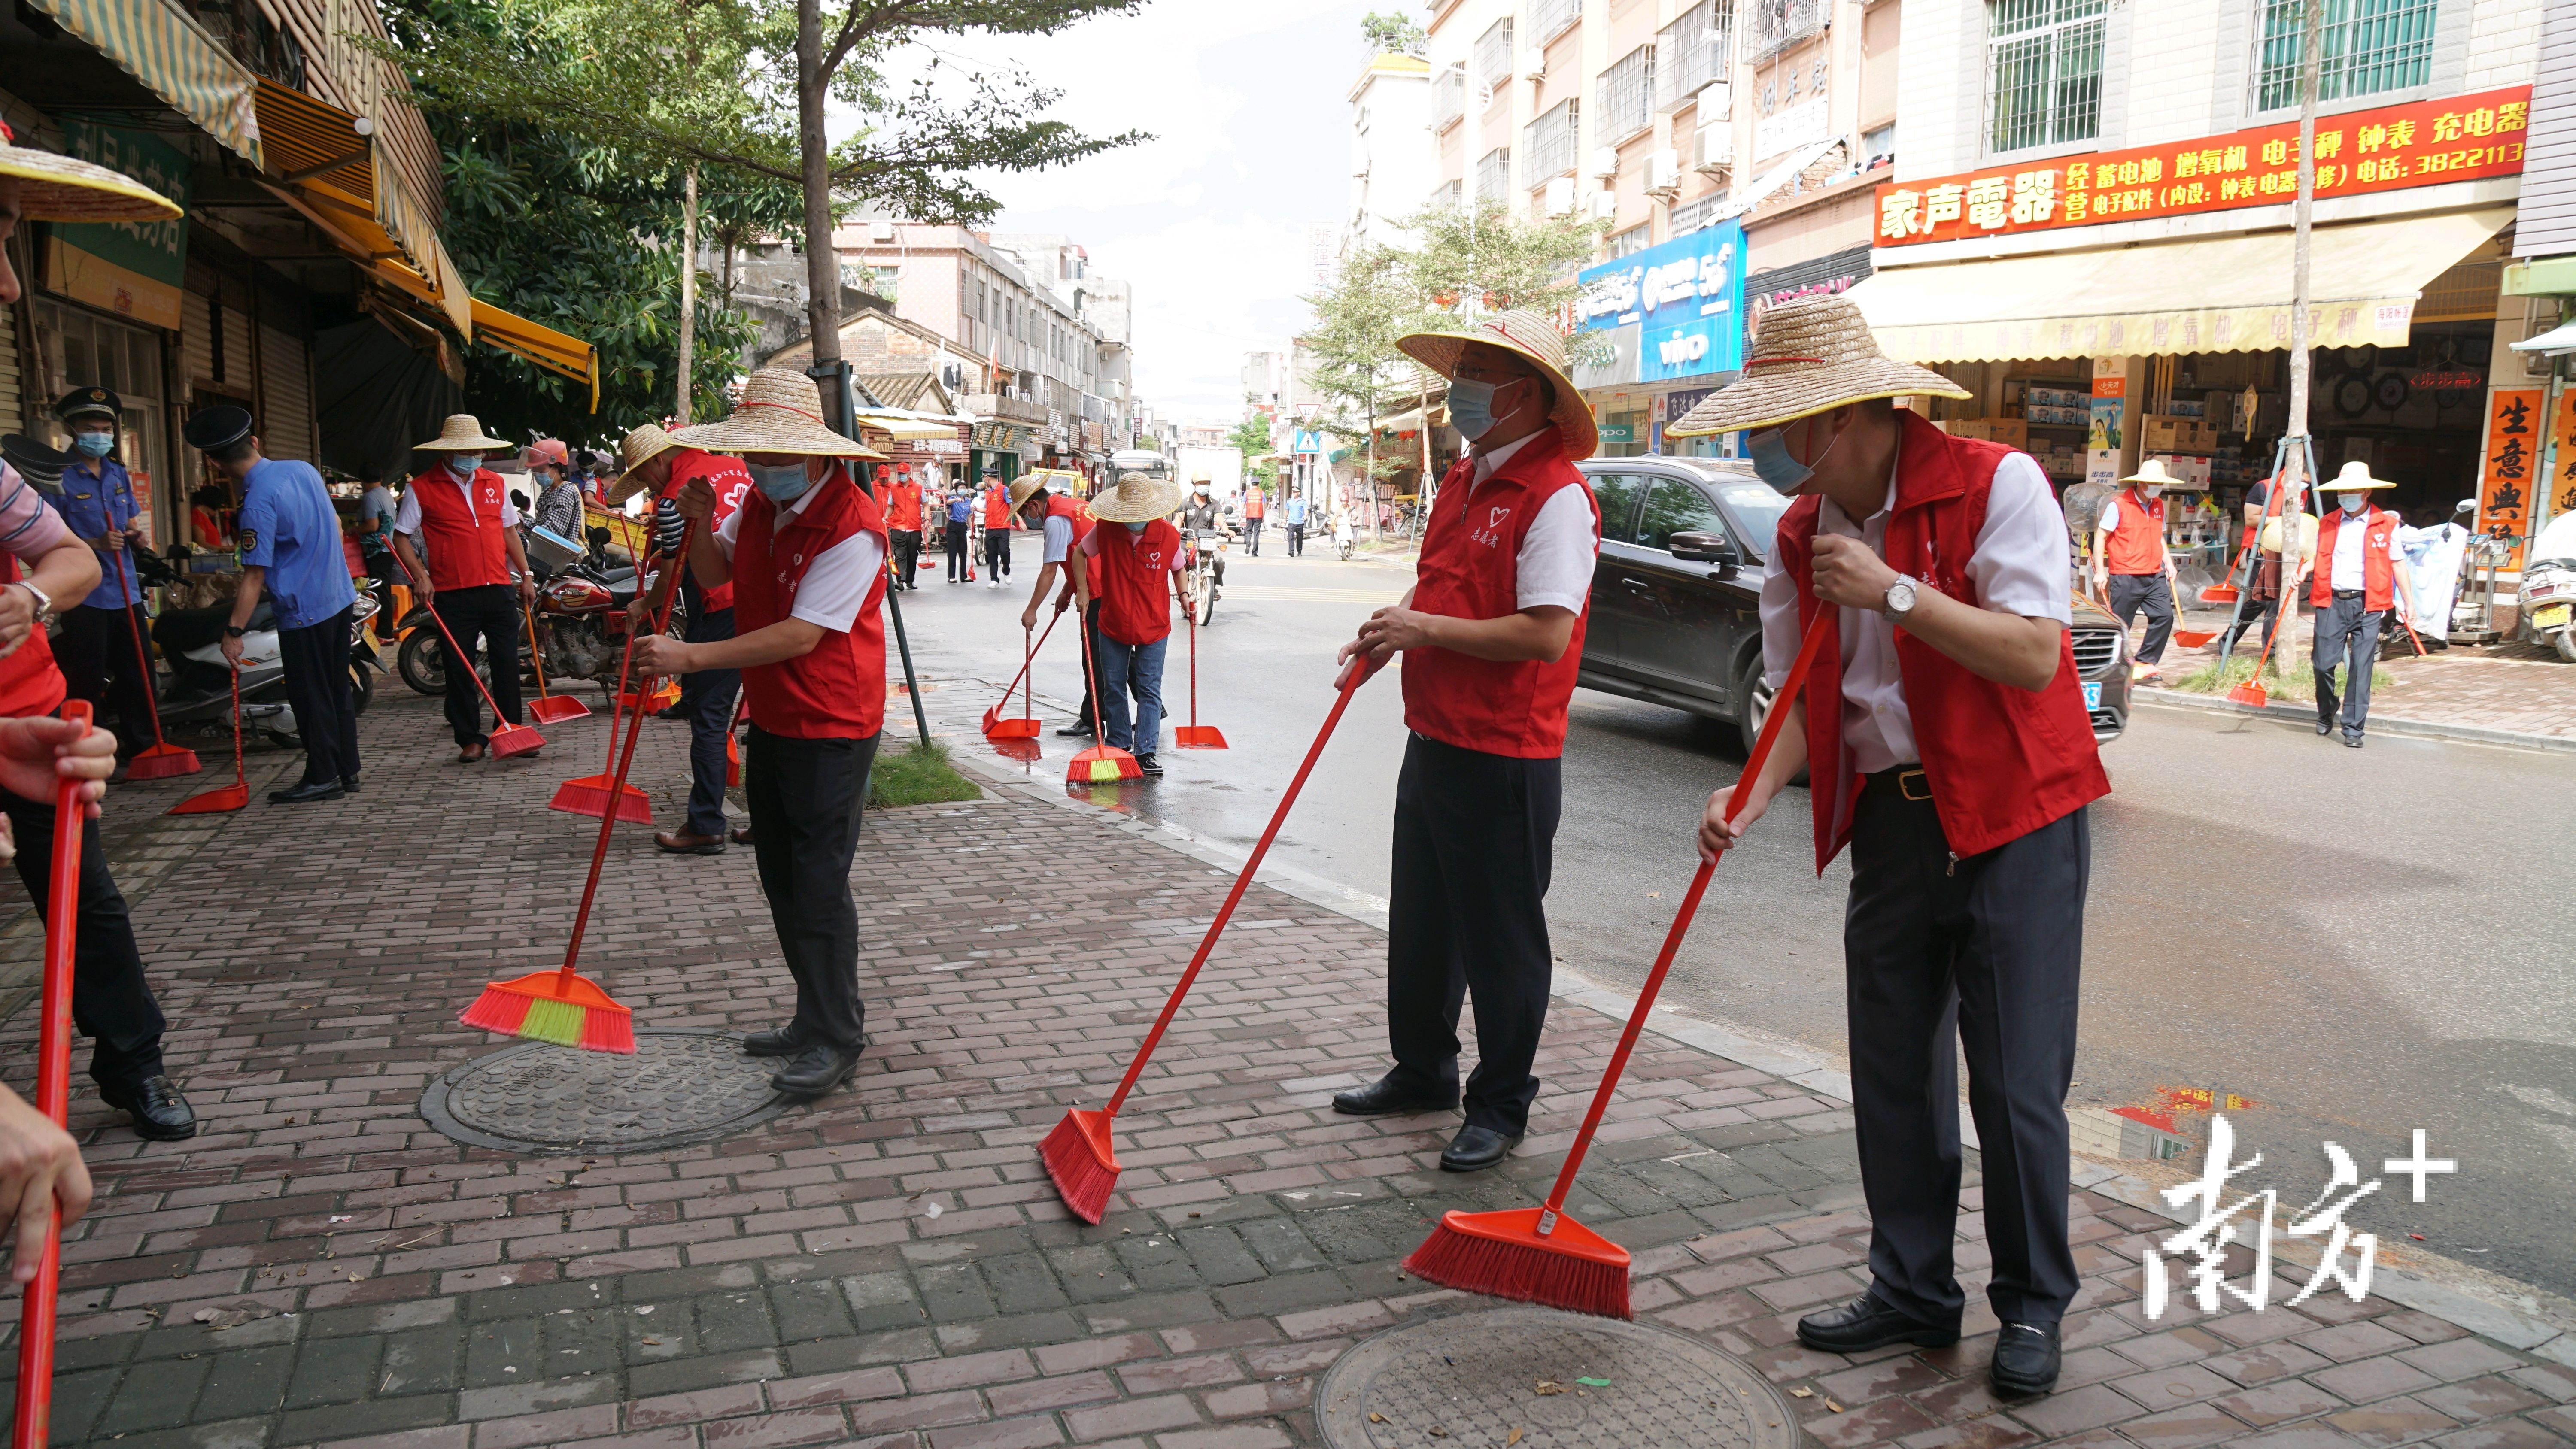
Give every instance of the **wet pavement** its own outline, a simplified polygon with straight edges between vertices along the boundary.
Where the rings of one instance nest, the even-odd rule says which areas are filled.
[[[2564,1185],[2576,1171],[2576,924],[2565,904],[2565,867],[2536,828],[2576,810],[2576,757],[2393,736],[2349,752],[2295,724],[2144,707],[2105,755],[2116,793],[2096,807],[2083,1032],[2072,1108],[2110,1141],[2151,1123],[2197,1141],[2208,1120],[2194,1105],[2243,1098],[2229,1116],[2288,1207],[2306,1204],[2325,1184],[2324,1141],[2344,1146],[2369,1180],[2384,1160],[2408,1157],[2415,1128],[2461,1171],[2428,1180],[2424,1203],[2396,1176],[2349,1215],[2389,1243],[2566,1295],[2576,1294],[2576,1244],[2565,1237]],[[1118,808],[1173,823],[1219,845],[1248,850],[1330,702],[1331,653],[1369,609],[1397,598],[1410,575],[1392,564],[1239,559],[1199,659],[1202,719],[1226,729],[1229,752],[1165,751],[1166,777],[1116,792]],[[1707,791],[1732,779],[1743,758],[1733,727],[1587,691],[1576,694],[1550,914],[1566,967],[1615,988],[1640,982],[1693,864],[1686,836]],[[1800,807],[1721,870],[1665,995],[1683,1013],[1838,1064],[1845,1033],[1838,950],[1846,868],[1814,876]],[[1389,808],[1403,741],[1399,696],[1390,675],[1357,698],[1271,859],[1365,900],[1385,891]],[[1008,591],[933,583],[904,598],[924,676],[956,681],[926,696],[970,746],[973,720],[1017,666],[1027,569]],[[1040,711],[1059,724],[1080,690],[1076,653],[1059,637],[1035,670]],[[1185,640],[1176,634],[1166,689],[1177,721],[1187,720]],[[1034,773],[1056,777],[1071,749],[1048,735]]]

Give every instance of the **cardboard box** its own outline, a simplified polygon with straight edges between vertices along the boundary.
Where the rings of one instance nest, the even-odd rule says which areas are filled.
[[[2213,453],[2217,446],[2218,430],[2205,420],[2163,415],[2150,415],[2142,419],[2142,444],[2147,453]]]

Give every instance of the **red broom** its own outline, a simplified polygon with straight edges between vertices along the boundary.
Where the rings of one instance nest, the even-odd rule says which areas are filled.
[[[492,711],[495,726],[489,737],[489,755],[495,759],[506,758],[541,748],[546,741],[533,727],[509,722],[499,708],[490,690],[463,651],[435,608],[433,603],[424,610],[432,620],[446,645],[446,667],[451,670],[463,670]],[[415,575],[414,586],[417,593],[419,581]]]
[[[86,813],[77,779],[57,783],[41,995],[36,1107],[58,1126],[66,1123],[74,966],[81,858]],[[56,1207],[34,1277],[23,1290],[13,1443],[20,1449],[43,1449],[48,1439],[60,1267],[60,1213]],[[87,727],[92,722],[92,708],[86,701],[69,701],[62,709],[62,718]]]
[[[538,687],[539,699],[528,706],[529,713],[540,723],[556,723],[589,716],[590,712],[585,703],[570,695],[560,697],[550,696],[544,675],[543,652],[535,627],[535,612],[532,608],[526,615],[528,639]]]
[[[585,885],[562,967],[490,984],[459,1018],[463,1024],[488,1031],[595,1051],[634,1055],[636,1048],[630,1009],[613,1001],[599,986],[577,974],[581,943],[594,903],[616,818],[604,813]],[[611,795],[622,791],[635,753],[643,716],[639,710],[627,714],[627,739],[617,761]],[[654,609],[665,610],[678,570],[667,568],[655,587]],[[678,556],[685,556],[689,535],[685,531]]]
[[[1027,644],[1024,630],[1024,662],[1022,670],[1006,688],[1003,697],[986,711],[982,721],[982,731],[988,739],[1034,738],[1039,732],[1039,723],[1033,719],[1033,694],[1023,690],[1023,716],[1017,719],[1003,719],[999,712],[1008,705],[1012,692],[1026,682],[1034,689],[1030,677],[1035,652],[1043,646],[1064,611],[1060,608],[1033,645]]]
[[[249,796],[244,772],[238,667],[232,671],[233,736],[236,765],[236,782],[211,788],[175,804],[164,814],[173,815],[208,813],[226,813],[242,809],[247,805]]]
[[[735,717],[729,723],[726,735],[726,747],[727,761],[726,788],[736,788],[742,785],[742,761],[737,732],[748,714],[747,695],[738,706]]]
[[[142,691],[151,711],[155,745],[136,753],[126,762],[130,779],[153,780],[200,773],[202,766],[195,752],[167,743],[158,720],[158,691],[153,670],[131,607],[122,609],[141,671]],[[118,549],[109,556],[115,561],[121,592],[130,590],[123,549]]]
[[[1630,1318],[1629,1253],[1563,1213],[1566,1198],[1714,871],[1715,859],[1701,864],[1683,900],[1544,1207],[1477,1213],[1450,1211],[1402,1265],[1405,1272],[1445,1287],[1606,1317]],[[1811,627],[1738,783],[1758,779],[1799,693],[1825,631]],[[1731,802],[1727,819],[1732,822],[1744,802],[1739,792]]]
[[[1203,726],[1198,723],[1196,681],[1195,615],[1176,575],[1173,584],[1188,626],[1190,725],[1175,727],[1175,744],[1177,748],[1225,750],[1228,745],[1220,729],[1214,726]]]
[[[1371,672],[1363,664],[1355,665],[1260,838],[1241,869],[1230,892],[1105,1109],[1096,1112],[1071,1109],[1041,1145],[1042,1159],[1068,1209],[1088,1223],[1099,1223],[1120,1172],[1111,1141],[1111,1125],[1224,930],[1353,695]]]
[[[2261,679],[2263,668],[2279,636],[2287,630],[2294,607],[2286,590],[2278,600],[2274,626],[2265,639],[2252,673],[2247,681],[2231,688],[2227,697],[2230,701],[2258,709],[2267,707],[2268,693]]]
[[[1066,779],[1071,784],[1105,783],[1142,778],[1142,770],[1132,753],[1108,744],[1102,719],[1099,687],[1090,631],[1086,627],[1083,652],[1086,675],[1092,697],[1096,744],[1077,753],[1069,764]]]

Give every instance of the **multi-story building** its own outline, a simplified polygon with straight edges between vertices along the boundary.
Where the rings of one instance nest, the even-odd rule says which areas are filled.
[[[1432,156],[1422,142],[1428,118],[1430,65],[1417,55],[1381,52],[1371,58],[1348,92],[1351,138],[1350,192],[1343,245],[1396,244],[1404,240],[1402,221],[1431,201]]]

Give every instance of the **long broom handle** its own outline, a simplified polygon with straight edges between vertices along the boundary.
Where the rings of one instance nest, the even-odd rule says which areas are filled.
[[[430,602],[424,605],[448,647],[448,666],[452,669],[463,669],[494,713],[496,730],[523,727],[508,721],[499,709],[497,701],[463,652],[436,609],[433,590]],[[420,574],[406,560],[402,564],[413,581],[416,596],[421,582]]]
[[[1352,697],[1372,671],[1356,666],[1341,691],[1205,936],[1103,1113],[1114,1117],[1129,1094],[1231,918]]]
[[[1537,1231],[1544,1236],[1552,1230],[1654,1003],[1715,871],[1716,859],[1702,861],[1682,901],[1654,965],[1642,987],[1622,1035],[1541,1214]],[[1742,811],[1748,793],[1741,787],[1758,779],[1799,695],[1826,631],[1811,623],[1782,690],[1774,696],[1773,706],[1730,799],[1726,820],[1730,825]]]
[[[246,791],[246,776],[243,754],[239,681],[239,666],[235,665],[231,671],[231,688],[233,711],[234,752],[236,760],[236,786]]]
[[[1175,598],[1183,604],[1184,617],[1188,627],[1190,715],[1191,725],[1194,729],[1198,726],[1196,681],[1195,614],[1183,589],[1179,573],[1175,572],[1173,579]]]
[[[619,755],[594,853],[558,982],[558,990],[569,990],[577,974],[578,955],[603,869],[605,855],[610,842],[645,711],[639,698],[636,708],[629,713],[626,745]],[[675,562],[666,562],[661,578],[656,582],[648,609],[667,619],[669,599],[680,571]],[[685,558],[696,526],[694,520],[686,525],[674,560]],[[630,660],[633,636],[630,630]]]
[[[121,610],[125,616],[141,672],[142,686],[147,699],[156,746],[165,746],[166,742],[158,717],[158,693],[149,659],[130,604]],[[123,549],[111,555],[117,567],[121,595],[129,589]]]
[[[1023,668],[1006,687],[1001,706],[1005,708],[1012,693],[1019,690],[1024,680],[1029,679],[1035,648],[1042,648],[1056,623],[1063,615],[1064,611],[1060,610],[1049,620],[1045,630],[1038,633],[1035,646],[1025,651]]]
[[[535,628],[536,609],[532,607],[526,611],[525,620],[532,663],[534,667],[541,702],[548,700],[549,696],[543,669],[542,653]]]
[[[41,1006],[36,1106],[59,1128],[67,1119],[71,1005],[85,811],[79,798],[80,780],[62,780],[57,785]],[[54,1209],[36,1275],[23,1291],[13,1442],[19,1449],[42,1449],[48,1439],[60,1267],[60,1211]],[[86,701],[69,701],[61,717],[86,727],[92,723],[93,708]]]

